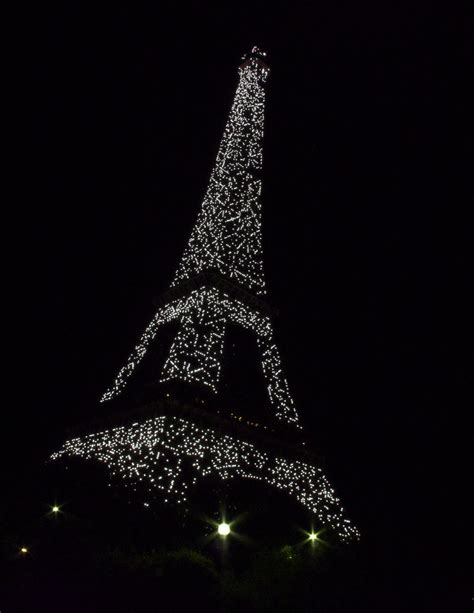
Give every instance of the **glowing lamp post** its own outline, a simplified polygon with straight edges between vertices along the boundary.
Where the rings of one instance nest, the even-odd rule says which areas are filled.
[[[218,534],[223,537],[227,536],[230,532],[230,525],[225,522],[223,522],[218,525]]]

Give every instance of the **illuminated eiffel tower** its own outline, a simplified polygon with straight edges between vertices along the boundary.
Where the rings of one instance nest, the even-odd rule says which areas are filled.
[[[149,492],[163,493],[165,499],[185,503],[197,480],[208,475],[223,479],[252,479],[262,481],[262,487],[274,487],[287,492],[313,513],[320,524],[331,528],[344,540],[357,537],[358,532],[346,517],[338,499],[321,471],[305,448],[299,418],[284,375],[272,327],[272,310],[267,303],[263,268],[260,195],[261,191],[262,150],[266,83],[269,73],[264,53],[255,46],[239,65],[239,82],[209,183],[195,226],[169,289],[157,302],[156,314],[113,383],[100,400],[113,406],[134,387],[144,387],[138,374],[156,345],[167,347],[161,370],[154,369],[152,392],[143,393],[134,411],[128,413],[122,424],[69,440],[52,456],[74,455],[106,462],[112,473],[132,482],[146,484]],[[222,410],[226,405],[222,367],[229,349],[227,339],[231,328],[243,330],[255,340],[268,402],[257,416],[243,416],[237,408]],[[178,399],[178,389],[190,391]]]

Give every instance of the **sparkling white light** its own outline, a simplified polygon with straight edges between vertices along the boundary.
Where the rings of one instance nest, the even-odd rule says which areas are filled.
[[[189,241],[172,282],[169,296],[159,308],[112,385],[101,398],[101,403],[110,400],[121,393],[134,373],[162,327],[172,321],[179,321],[179,328],[162,369],[160,381],[177,380],[198,383],[218,394],[221,366],[224,357],[226,329],[229,324],[236,324],[252,332],[256,338],[272,411],[279,420],[300,428],[298,415],[283,372],[270,318],[261,303],[266,293],[263,269],[261,218],[261,187],[262,149],[265,96],[264,85],[270,71],[263,60],[265,54],[255,47],[239,68],[239,83],[206,193]],[[244,478],[258,480],[289,493],[317,516],[322,524],[332,526],[343,540],[358,537],[358,532],[345,517],[339,501],[319,468],[258,449],[254,444],[191,423],[179,417],[155,417],[133,426],[120,427],[68,441],[53,459],[69,454],[104,461],[114,473],[135,484],[146,484],[149,492],[162,491],[166,496],[165,501],[172,497],[179,503],[184,503],[189,488],[200,477],[213,474],[223,479]],[[204,282],[201,273],[217,273],[225,282],[210,281]],[[183,464],[191,464],[194,475],[189,482],[183,478]]]
[[[172,416],[162,416],[131,425],[119,427],[67,441],[59,451],[52,455],[53,460],[64,455],[95,459],[105,463],[114,475],[122,477],[135,489],[139,485],[146,488],[150,495],[159,492],[180,504],[186,502],[190,487],[196,483],[197,478],[212,475],[225,479],[241,478],[257,480],[287,492],[313,513],[324,526],[331,526],[343,541],[358,538],[359,532],[346,517],[339,500],[320,469],[302,461],[289,459],[257,448],[255,444],[196,425],[187,420]],[[186,481],[184,475],[190,472],[185,467],[191,469],[192,476]]]
[[[200,212],[172,284],[175,286],[205,270],[216,270],[237,283],[258,294],[265,294],[263,267],[261,229],[261,206],[260,199],[261,187],[262,149],[265,97],[264,84],[270,71],[258,58],[253,57],[239,67],[240,78],[234,100]]]
[[[263,128],[265,93],[263,86],[269,73],[268,67],[260,60],[265,54],[254,47],[251,57],[239,67],[240,78],[230,115],[226,126],[208,188],[196,223],[172,284],[173,288],[204,271],[217,271],[231,281],[257,295],[265,294],[261,229],[261,206],[260,202]],[[299,420],[282,368],[269,317],[240,300],[212,287],[202,287],[164,305],[158,311],[111,387],[102,395],[101,402],[110,400],[120,393],[145,354],[159,327],[173,320],[179,320],[180,326],[162,370],[160,381],[175,379],[200,383],[217,393],[223,356],[226,324],[230,322],[239,324],[256,333],[270,401],[277,418],[299,427]]]
[[[109,400],[119,394],[125,386],[128,379],[143,357],[161,325],[177,319],[181,322],[181,327],[172,345],[169,356],[163,367],[161,382],[173,378],[204,384],[217,393],[223,351],[225,327],[226,323],[236,323],[256,334],[270,401],[277,418],[300,427],[295,406],[289,391],[288,384],[282,370],[278,349],[273,339],[273,333],[270,318],[237,299],[229,297],[225,292],[216,288],[203,287],[193,291],[186,297],[177,299],[160,308],[152,321],[145,331],[126,364],[120,371],[113,385],[102,397],[102,401]]]

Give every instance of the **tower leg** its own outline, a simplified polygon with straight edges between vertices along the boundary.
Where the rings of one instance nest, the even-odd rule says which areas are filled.
[[[163,367],[161,377],[162,382],[174,379],[200,383],[209,387],[216,393],[219,380],[223,349],[225,326],[225,317],[219,313],[215,303],[211,298],[209,292],[205,291],[200,294],[198,303],[182,315],[180,328],[172,344],[169,355]]]

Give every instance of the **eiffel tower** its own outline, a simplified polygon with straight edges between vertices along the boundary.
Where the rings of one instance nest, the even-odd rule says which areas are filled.
[[[224,480],[249,479],[261,481],[263,487],[272,487],[286,492],[309,510],[323,526],[330,527],[343,540],[358,538],[358,531],[346,517],[339,500],[305,445],[300,420],[284,374],[272,327],[273,311],[268,303],[263,268],[261,216],[262,149],[266,82],[270,71],[266,61],[266,53],[255,47],[241,59],[237,89],[205,196],[194,227],[169,289],[156,301],[157,311],[113,383],[100,400],[112,407],[110,426],[69,440],[51,457],[79,456],[104,462],[113,474],[135,484],[146,484],[148,491],[185,505],[198,479],[213,476]],[[231,327],[244,331],[254,339],[256,348],[255,360],[260,361],[267,401],[258,413],[244,415],[225,395],[225,361],[231,349],[228,338]],[[160,371],[151,358],[151,386],[139,375],[156,345],[166,348]],[[118,403],[134,386],[139,396],[128,396],[128,402]],[[245,356],[236,355],[241,364]]]

